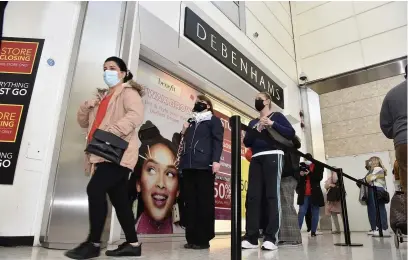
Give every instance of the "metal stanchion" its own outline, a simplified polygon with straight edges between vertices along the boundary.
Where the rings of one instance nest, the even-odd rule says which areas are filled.
[[[231,189],[232,191],[231,202],[231,260],[241,260],[242,256],[241,247],[241,120],[239,116],[233,116],[230,118],[231,136],[232,145],[231,150]]]
[[[376,209],[376,223],[379,230],[379,237],[383,237],[383,230],[381,217],[380,210],[379,206],[378,199],[377,187],[375,185],[371,187],[374,189],[372,190],[374,197],[374,201]]]
[[[339,246],[349,246],[347,247],[356,246],[363,246],[363,244],[352,244],[351,242],[350,227],[349,229],[348,213],[347,209],[346,196],[344,184],[343,171],[342,169],[338,169],[338,178],[339,186],[341,190],[341,198],[340,196],[341,201],[342,215],[343,225],[344,229],[345,243],[337,243],[334,245]]]

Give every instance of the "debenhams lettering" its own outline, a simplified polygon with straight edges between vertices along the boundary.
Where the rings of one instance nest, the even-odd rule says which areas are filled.
[[[283,89],[279,86],[254,64],[206,23],[187,7],[186,9],[185,36],[205,50],[251,85],[261,92],[266,91],[271,94],[273,102],[282,108],[284,107]]]

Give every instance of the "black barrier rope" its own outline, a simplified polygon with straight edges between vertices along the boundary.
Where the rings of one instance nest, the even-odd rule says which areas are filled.
[[[352,244],[351,240],[346,200],[345,196],[344,177],[353,181],[361,185],[374,189],[374,197],[377,213],[377,224],[379,228],[379,233],[380,237],[383,237],[382,227],[377,195],[377,188],[353,177],[343,172],[342,168],[335,168],[316,159],[310,154],[305,154],[293,147],[287,146],[272,139],[265,131],[261,132],[251,128],[244,124],[242,124],[239,116],[233,116],[230,118],[232,149],[231,153],[232,161],[231,169],[232,191],[232,195],[231,208],[232,212],[231,235],[231,260],[241,260],[241,221],[240,217],[241,209],[241,191],[240,187],[241,171],[241,166],[240,162],[241,158],[241,130],[248,132],[252,131],[251,133],[267,142],[280,148],[287,152],[293,153],[321,166],[337,173],[339,184],[341,191],[341,197],[342,215],[345,239],[345,243],[337,243],[336,246],[361,246],[364,244]]]

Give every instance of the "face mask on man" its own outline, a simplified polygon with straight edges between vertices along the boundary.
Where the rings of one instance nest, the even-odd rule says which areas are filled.
[[[256,110],[260,112],[261,111],[265,108],[264,100],[260,99],[256,99],[255,102],[255,106]]]
[[[197,102],[196,104],[195,102],[195,105],[193,109],[193,112],[198,112],[198,113],[202,112],[207,109],[207,104],[205,104],[201,102]]]
[[[118,72],[113,70],[105,70],[104,73],[104,80],[106,84],[110,87],[113,87],[117,85],[120,81],[118,74]]]

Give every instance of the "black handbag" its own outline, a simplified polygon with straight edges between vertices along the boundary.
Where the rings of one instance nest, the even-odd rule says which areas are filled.
[[[334,187],[332,187],[328,190],[327,195],[327,201],[332,202],[336,202],[341,200],[341,190],[339,186],[337,185]]]
[[[85,150],[85,152],[98,156],[118,165],[119,165],[126,150],[128,146],[128,142],[117,136],[111,133],[98,129],[97,129],[93,135],[92,139]]]
[[[377,197],[378,201],[382,203],[387,204],[390,202],[390,196],[388,192],[389,191],[383,190],[378,190],[377,188]]]

